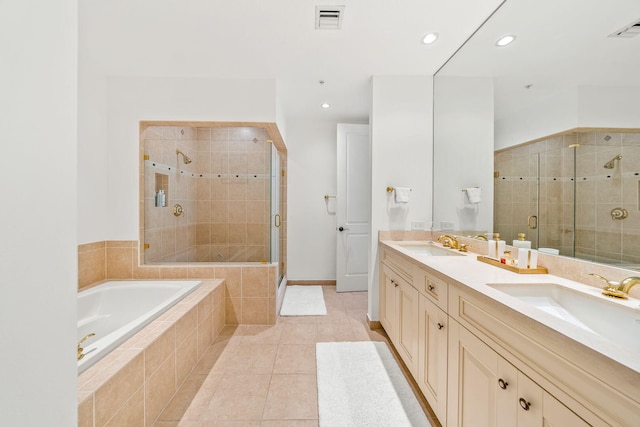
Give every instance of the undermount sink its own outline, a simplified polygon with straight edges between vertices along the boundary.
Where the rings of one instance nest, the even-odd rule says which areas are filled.
[[[394,242],[395,244],[408,251],[417,254],[431,256],[463,256],[463,255],[452,250],[447,249],[437,246],[432,242]]]
[[[596,334],[603,338],[636,352],[640,352],[640,309],[627,306],[606,297],[602,297],[554,283],[540,283],[536,284],[486,284],[499,291],[509,295],[527,304],[576,326]]]

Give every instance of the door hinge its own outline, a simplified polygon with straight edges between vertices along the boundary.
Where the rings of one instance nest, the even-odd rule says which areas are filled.
[[[144,249],[149,249],[150,245],[147,243],[144,244]]]
[[[143,158],[145,159],[143,160],[150,160],[150,158],[148,154],[145,154]]]
[[[285,171],[283,168],[281,171],[281,176],[284,177],[285,175]]]

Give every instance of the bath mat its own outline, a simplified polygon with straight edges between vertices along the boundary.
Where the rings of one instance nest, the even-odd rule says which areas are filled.
[[[339,426],[431,426],[423,410],[385,342],[329,342],[316,344],[318,395],[319,423],[320,427]]]
[[[323,291],[321,286],[287,286],[280,312],[280,316],[301,316],[326,315],[327,313],[323,295]]]

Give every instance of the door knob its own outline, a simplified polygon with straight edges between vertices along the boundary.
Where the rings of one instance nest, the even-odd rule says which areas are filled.
[[[341,226],[339,228],[338,226],[338,231],[343,232],[341,231],[348,230],[350,229]]]

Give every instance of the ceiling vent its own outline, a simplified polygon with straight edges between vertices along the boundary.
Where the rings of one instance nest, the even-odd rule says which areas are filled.
[[[315,23],[315,29],[324,30],[341,30],[345,6],[316,6]]]
[[[631,38],[640,35],[640,20],[638,20],[633,23],[622,28],[609,35],[609,37],[624,38]]]

